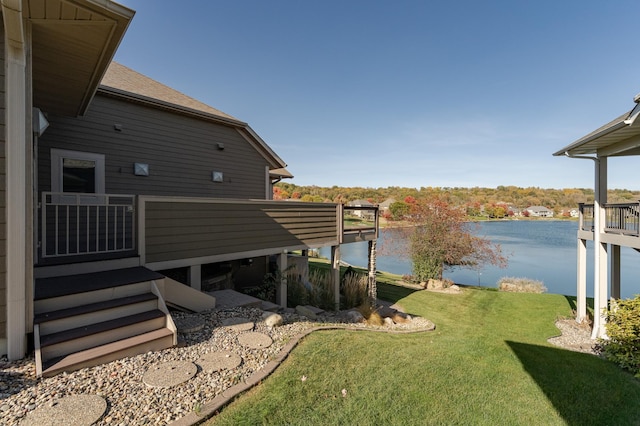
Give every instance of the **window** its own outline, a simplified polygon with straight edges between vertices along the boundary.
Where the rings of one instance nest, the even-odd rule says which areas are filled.
[[[105,191],[105,158],[103,154],[90,153],[57,149],[51,149],[51,192],[58,192],[87,193],[94,193],[103,194]]]

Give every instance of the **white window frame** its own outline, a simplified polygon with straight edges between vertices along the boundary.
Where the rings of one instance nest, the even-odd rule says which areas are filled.
[[[64,158],[93,161],[96,165],[95,172],[95,183],[94,194],[105,194],[105,155],[103,154],[67,150],[52,148],[51,150],[51,192],[58,193],[63,192],[63,162]]]

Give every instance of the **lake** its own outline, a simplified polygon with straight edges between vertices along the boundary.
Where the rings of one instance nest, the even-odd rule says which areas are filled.
[[[478,285],[496,288],[499,279],[506,276],[530,278],[542,281],[550,293],[569,295],[576,295],[577,233],[578,221],[556,220],[558,221],[513,220],[503,221],[480,222],[476,234],[485,237],[495,243],[500,244],[509,261],[506,270],[488,266],[478,271],[464,268],[455,268],[445,272],[444,276],[459,284]],[[640,254],[633,249],[621,247],[621,296],[625,298],[640,294]],[[398,274],[411,274],[411,262],[408,258],[377,254],[377,269]],[[352,265],[366,267],[367,263],[367,242],[341,245],[341,259]],[[587,296],[593,297],[593,266],[589,262],[587,270]],[[378,248],[382,247],[390,231],[381,228]],[[593,260],[593,245],[588,241],[587,248],[587,260]],[[319,253],[325,257],[330,257],[330,248],[322,248]]]

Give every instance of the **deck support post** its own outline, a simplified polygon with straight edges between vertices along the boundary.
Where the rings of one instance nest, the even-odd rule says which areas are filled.
[[[375,309],[377,306],[377,294],[376,271],[376,252],[377,240],[370,240],[368,243],[368,292],[369,304],[372,309]]]
[[[604,232],[605,224],[605,212],[604,205],[607,201],[607,157],[599,157],[595,164],[594,218],[594,321],[591,338],[594,339],[606,336],[605,326],[606,318],[608,281],[607,262],[607,243],[601,243],[601,236]]]
[[[587,265],[587,241],[583,239],[578,238],[577,251],[577,281],[576,322],[581,323],[587,319],[587,304],[586,287],[587,275],[586,271]]]
[[[278,272],[279,279],[277,285],[276,293],[276,297],[277,303],[281,306],[285,308],[287,307],[287,278],[286,274],[288,259],[288,255],[286,250],[280,253],[279,262],[279,274]]]
[[[189,271],[189,286],[199,291],[201,290],[201,265],[197,264],[199,265],[191,265]]]
[[[334,301],[336,312],[340,307],[340,245],[336,246],[331,246],[331,281],[333,285]]]
[[[620,268],[621,264],[620,253],[620,245],[611,245],[611,271],[610,275],[611,285],[611,298],[616,299],[620,299],[620,293],[621,272]]]

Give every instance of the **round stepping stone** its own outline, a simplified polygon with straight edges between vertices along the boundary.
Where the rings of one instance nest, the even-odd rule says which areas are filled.
[[[194,333],[203,329],[205,324],[205,319],[199,316],[191,315],[193,316],[189,316],[173,319],[179,333],[187,334],[190,333]]]
[[[233,317],[222,320],[222,324],[225,326],[235,331],[249,331],[253,329],[255,325],[253,322],[246,318],[240,317]]]
[[[46,404],[28,414],[21,425],[34,426],[57,425],[69,425],[76,426],[91,425],[97,422],[104,414],[107,408],[107,403],[105,399],[97,395],[71,395]]]
[[[262,333],[256,332],[248,332],[250,333],[245,333],[238,336],[238,340],[241,345],[248,348],[253,349],[261,349],[269,347],[273,342],[271,338],[267,335]]]
[[[194,363],[186,361],[171,361],[151,367],[143,376],[143,382],[150,387],[171,387],[184,382],[194,377],[197,372],[197,367]]]
[[[233,369],[241,365],[242,359],[239,355],[226,351],[219,351],[217,352],[207,353],[200,358],[196,363],[201,367],[203,371],[210,373],[229,369]]]

